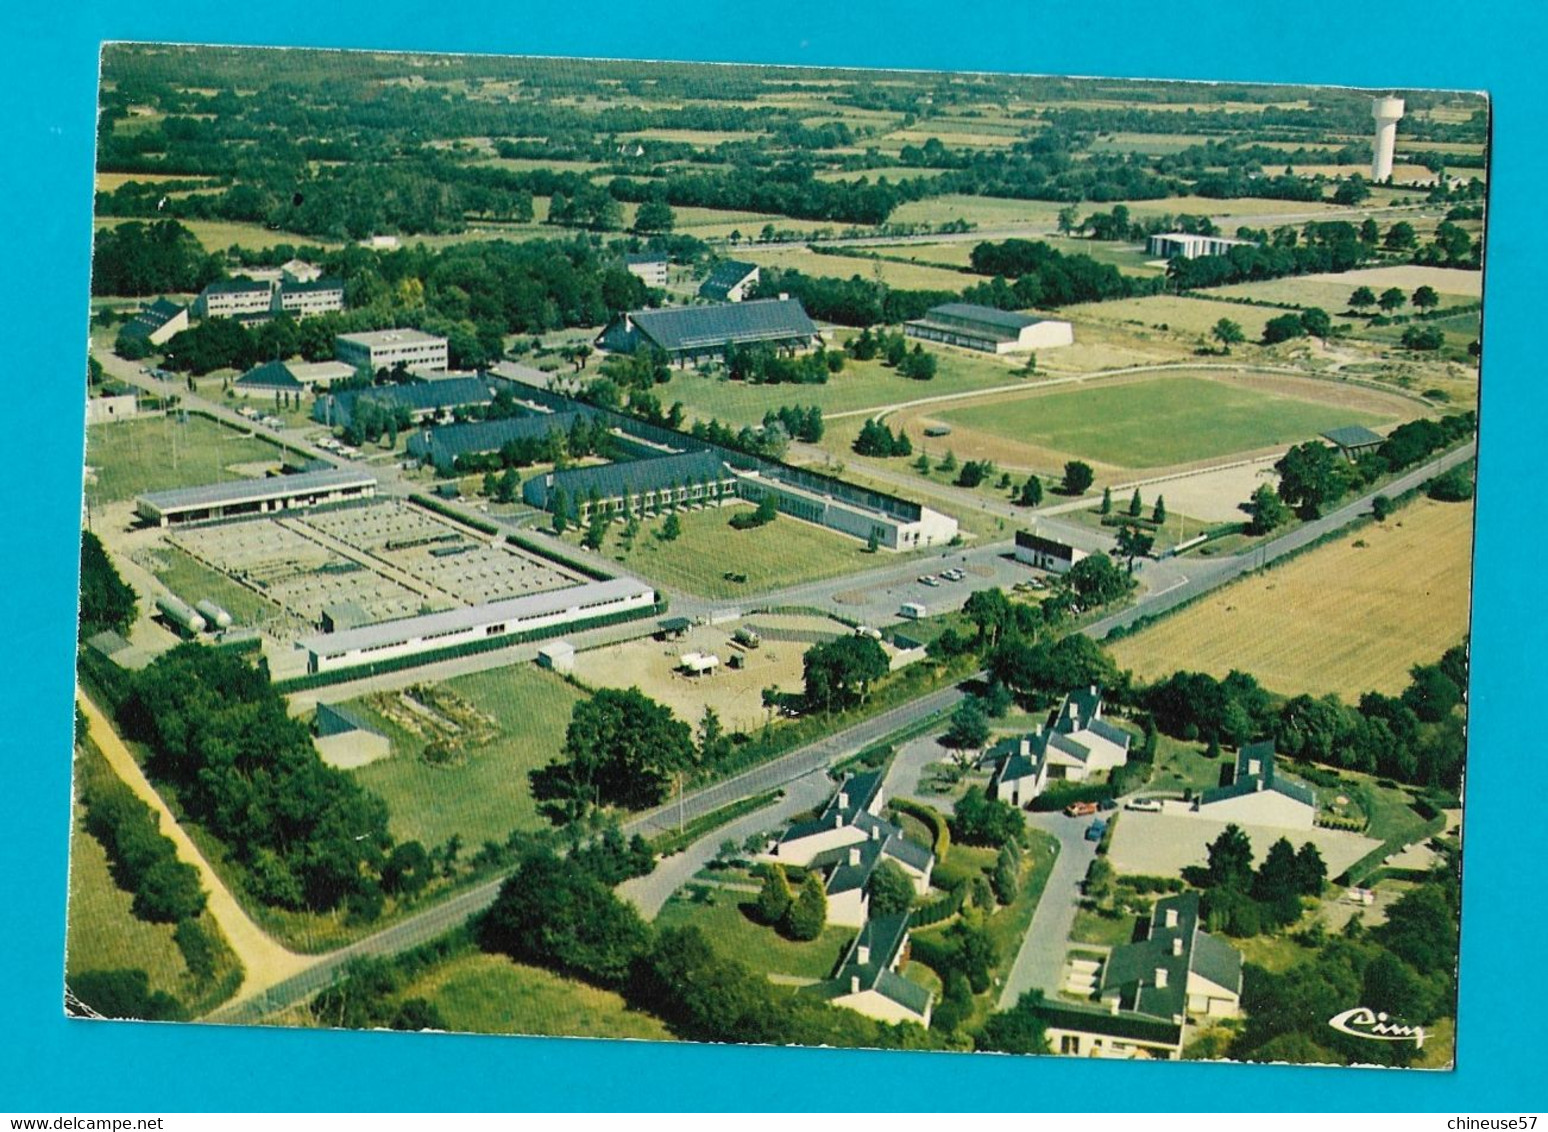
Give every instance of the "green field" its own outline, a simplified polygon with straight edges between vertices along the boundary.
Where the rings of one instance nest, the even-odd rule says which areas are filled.
[[[1159,295],[1069,306],[1060,312],[1076,321],[1078,340],[1083,323],[1099,322],[1114,325],[1140,325],[1153,329],[1164,329],[1176,334],[1195,335],[1203,345],[1215,346],[1211,331],[1221,318],[1235,322],[1242,328],[1248,343],[1260,341],[1266,321],[1289,312],[1287,308],[1232,303],[1188,296]]]
[[[1014,363],[964,352],[939,350],[937,376],[929,381],[918,381],[902,376],[879,361],[863,362],[848,361],[844,370],[820,385],[751,384],[700,375],[691,371],[675,371],[669,383],[654,390],[665,406],[680,400],[695,418],[715,418],[730,425],[760,424],[766,411],[785,405],[819,405],[826,414],[867,411],[914,400],[1016,385],[1025,379],[1018,378]]]
[[[527,771],[544,765],[559,753],[573,706],[583,695],[558,677],[525,664],[510,667],[456,677],[441,684],[495,719],[500,733],[491,743],[468,752],[463,763],[437,768],[420,759],[424,741],[383,719],[361,699],[348,704],[392,738],[393,756],[351,772],[363,786],[382,797],[390,809],[390,830],[398,840],[416,839],[432,848],[456,833],[467,846],[477,846],[487,839],[503,841],[514,828],[532,828],[542,824],[530,793]]]
[[[1158,733],[1156,758],[1153,773],[1143,789],[1147,793],[1182,793],[1190,790],[1195,793],[1218,786],[1220,782],[1220,767],[1230,761],[1228,755],[1212,759],[1204,757],[1205,745],[1197,742],[1186,742]]]
[[[150,566],[155,576],[175,594],[191,605],[207,598],[231,613],[239,625],[253,626],[281,613],[279,606],[234,581],[225,575],[209,568],[179,548],[168,544],[157,548],[157,561]]]
[[[666,519],[656,518],[644,523],[631,552],[621,549],[621,525],[611,525],[603,553],[619,557],[627,568],[659,583],[705,597],[727,598],[749,593],[762,593],[883,564],[876,556],[867,555],[860,541],[785,515],[762,527],[738,532],[727,524],[732,514],[752,512],[750,503],[679,513],[682,534],[670,543],[656,537]],[[746,582],[734,582],[723,577],[727,571],[745,575]]]
[[[191,231],[208,252],[222,252],[235,244],[252,251],[283,243],[298,246],[317,246],[331,249],[342,246],[338,240],[267,228],[262,225],[223,220],[181,219],[177,222]],[[133,220],[147,224],[154,222],[158,217],[99,217],[93,222],[96,228],[115,227]]]
[[[283,456],[280,447],[195,415],[188,415],[182,423],[174,417],[155,417],[90,426],[87,436],[86,463],[95,472],[86,489],[88,502],[93,506],[127,500],[143,492],[247,478],[244,474],[230,470],[234,464],[278,463]]]
[[[809,276],[848,279],[857,276],[904,290],[941,290],[957,292],[977,281],[976,277],[950,268],[921,263],[901,263],[859,254],[845,256],[815,253],[803,248],[773,245],[743,248],[737,255],[761,266],[798,270]],[[883,249],[891,256],[897,249]]]
[[[473,952],[439,963],[407,985],[402,992],[405,998],[422,997],[436,1007],[450,1030],[475,1033],[665,1040],[674,1038],[662,1022],[650,1015],[629,1009],[620,995],[528,965],[515,963],[502,956]]]
[[[757,971],[819,981],[832,975],[842,954],[855,935],[854,929],[829,925],[817,939],[803,943],[788,940],[772,928],[756,922],[739,906],[755,904],[756,893],[691,884],[674,895],[656,917],[657,928],[697,926],[722,954],[742,961]]]
[[[1202,378],[1176,377],[1131,384],[1112,385],[964,406],[939,414],[945,420],[1008,439],[1034,443],[1120,467],[1137,468],[1168,466],[1295,442],[1341,424],[1383,424],[1383,418],[1368,413],[1276,395]]]

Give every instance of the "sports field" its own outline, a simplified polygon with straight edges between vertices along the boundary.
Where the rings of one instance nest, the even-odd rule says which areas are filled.
[[[1336,693],[1351,702],[1367,689],[1395,695],[1407,685],[1411,665],[1432,662],[1467,634],[1473,507],[1420,499],[1387,520],[1304,555],[1281,567],[1230,585],[1189,608],[1111,646],[1116,661],[1142,679],[1153,679],[1184,668],[1223,677],[1233,668],[1252,673],[1269,689],[1287,695]]]
[[[1017,443],[1098,461],[1115,468],[1159,468],[1294,443],[1341,424],[1379,425],[1390,420],[1376,414],[1262,390],[1243,383],[1186,375],[1028,395],[992,396],[932,415],[951,425]]]
[[[90,426],[87,434],[86,465],[94,471],[88,477],[86,497],[93,506],[130,499],[143,492],[247,478],[247,474],[234,471],[233,466],[268,463],[277,466],[283,456],[280,447],[191,413],[183,421],[174,416],[145,418]]]
[[[539,968],[514,962],[500,955],[476,953],[460,955],[433,966],[402,989],[404,998],[422,997],[435,1006],[450,1030],[474,1033],[669,1040],[674,1037],[656,1017],[629,1009],[620,995]]]
[[[502,842],[513,829],[541,825],[529,788],[527,771],[546,764],[560,751],[573,705],[583,694],[556,676],[526,664],[456,677],[440,685],[494,720],[495,734],[488,743],[469,749],[459,764],[435,767],[423,760],[424,739],[387,720],[363,698],[347,705],[392,739],[392,756],[353,771],[360,784],[383,798],[390,810],[390,829],[398,840],[416,839],[432,848],[456,833],[467,846],[477,846],[488,838]]]

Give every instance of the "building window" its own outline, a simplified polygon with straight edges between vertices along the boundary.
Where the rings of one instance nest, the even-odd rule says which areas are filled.
[[[1075,1034],[1066,1034],[1061,1037],[1060,1053],[1064,1055],[1071,1055],[1078,1056],[1080,1052],[1080,1036]]]

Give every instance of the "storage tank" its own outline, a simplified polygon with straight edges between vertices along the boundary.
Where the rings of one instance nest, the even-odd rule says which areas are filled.
[[[169,620],[193,636],[205,631],[207,623],[204,617],[177,598],[169,596],[157,599],[156,608]]]
[[[230,628],[234,622],[232,615],[207,597],[195,604],[195,610],[204,617],[211,626],[222,630]]]

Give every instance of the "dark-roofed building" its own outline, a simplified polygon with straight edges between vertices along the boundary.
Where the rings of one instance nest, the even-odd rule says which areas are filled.
[[[192,312],[200,318],[223,317],[250,320],[267,319],[271,312],[273,293],[269,282],[240,277],[233,279],[216,281],[208,285],[195,300]]]
[[[1050,780],[1084,781],[1095,773],[1125,765],[1132,740],[1131,734],[1102,718],[1103,703],[1100,688],[1091,686],[1068,693],[1049,723],[1030,735],[1003,740],[988,751],[984,760],[995,764],[989,784],[990,796],[1015,806],[1028,806]]]
[[[760,274],[758,265],[740,261],[726,260],[717,264],[701,285],[698,292],[699,296],[717,302],[742,302],[759,282]]]
[[[1321,433],[1321,437],[1333,445],[1348,459],[1352,461],[1365,452],[1377,450],[1384,442],[1384,437],[1363,426],[1352,425],[1331,429]]]
[[[406,449],[409,455],[433,465],[444,474],[455,470],[456,458],[497,453],[511,443],[543,441],[556,434],[566,434],[583,415],[579,412],[535,413],[496,420],[443,425],[418,431],[408,438]]]
[[[120,332],[120,336],[135,339],[141,339],[155,346],[163,345],[179,332],[189,327],[188,308],[162,297],[145,307],[126,323]]]
[[[1033,532],[1017,531],[1015,537],[1015,547],[1014,554],[1017,561],[1054,573],[1065,573],[1076,563],[1089,556],[1087,552],[1064,542],[1046,537]]]
[[[1073,327],[1068,321],[1033,316],[967,303],[955,302],[932,307],[923,317],[905,322],[904,332],[911,337],[979,351],[1001,354],[1073,345]]]
[[[313,418],[321,423],[336,427],[350,427],[356,406],[367,400],[386,410],[404,409],[414,422],[446,417],[456,407],[488,405],[501,385],[499,380],[486,377],[472,377],[382,385],[319,396],[313,407]]]
[[[1042,792],[1047,780],[1046,745],[1043,732],[1035,735],[1003,738],[986,752],[984,761],[992,762],[993,768],[988,789],[990,797],[1017,807],[1030,805],[1033,799]]]
[[[1180,1023],[1188,1017],[1234,1017],[1239,1013],[1242,984],[1242,956],[1235,948],[1204,932],[1200,926],[1200,897],[1196,891],[1161,898],[1155,904],[1143,940],[1113,948],[1103,965],[1098,996],[1108,1007]]]
[[[665,288],[668,282],[669,258],[665,253],[653,252],[626,253],[623,258],[623,265],[627,271],[652,288]]]
[[[1317,808],[1315,791],[1308,785],[1280,771],[1276,765],[1276,753],[1271,740],[1244,745],[1238,752],[1232,784],[1202,791],[1195,803],[1193,812],[1211,820],[1296,829],[1310,829],[1314,827]]]
[[[813,989],[833,1004],[845,1007],[887,1023],[912,1022],[925,1026],[929,1025],[934,996],[929,990],[904,976],[909,953],[908,914],[872,918],[861,928],[833,979],[819,985]]]
[[[344,310],[344,285],[342,280],[337,278],[317,278],[306,281],[284,279],[279,283],[274,293],[274,310],[298,319],[329,312]]]
[[[583,468],[574,468],[528,479],[523,485],[523,500],[532,506],[551,512],[560,493],[571,518],[580,523],[589,522],[593,506],[598,506],[607,514],[622,515],[627,506],[649,514],[677,504],[716,503],[737,496],[737,477],[718,454],[711,452],[691,452]]]
[[[798,300],[787,297],[702,306],[677,307],[630,312],[617,317],[597,338],[596,345],[609,351],[631,353],[643,347],[658,349],[682,364],[723,356],[728,346],[760,344],[792,351],[813,347],[821,342],[821,334]]]
[[[313,363],[275,360],[258,365],[232,383],[232,390],[239,394],[253,393],[266,394],[277,392],[307,393],[319,385],[327,386],[336,381],[355,376],[354,369],[340,362],[323,362]]]
[[[1037,1014],[1044,1024],[1046,1037],[1052,1052],[1064,1056],[1122,1059],[1146,1058],[1175,1061],[1181,1057],[1184,1027],[1182,1023],[1113,1008],[1104,1009],[1045,998],[1037,1007]]]
[[[879,771],[849,776],[845,779],[818,817],[808,822],[792,824],[769,850],[769,856],[782,862],[802,866],[809,865],[817,854],[825,850],[850,844],[865,838],[867,834],[854,828],[860,814],[865,813],[875,816],[880,813],[882,801],[881,789],[883,774]]]

